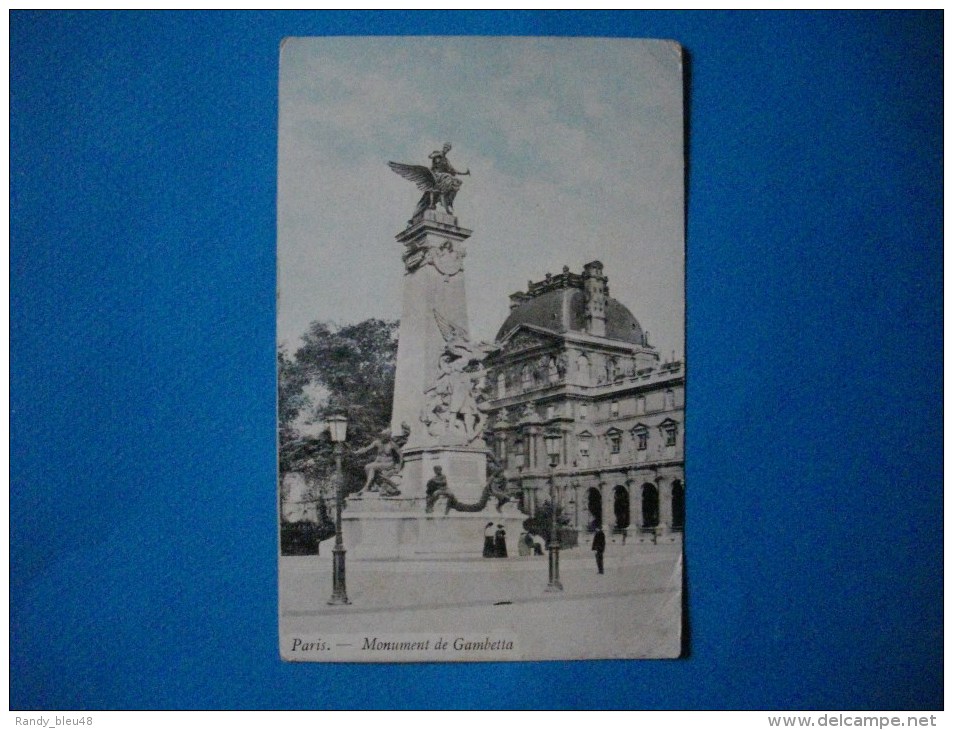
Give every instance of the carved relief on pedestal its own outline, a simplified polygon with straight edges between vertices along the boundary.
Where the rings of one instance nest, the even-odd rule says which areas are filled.
[[[463,242],[455,242],[448,238],[438,242],[425,238],[420,240],[407,243],[403,259],[407,273],[412,273],[425,266],[431,265],[447,279],[463,271],[463,260],[467,254]]]

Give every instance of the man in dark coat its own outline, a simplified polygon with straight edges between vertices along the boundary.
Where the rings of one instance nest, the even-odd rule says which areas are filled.
[[[597,569],[599,574],[604,574],[604,569],[603,560],[606,543],[604,533],[601,526],[599,526],[593,538],[591,548],[595,553]]]

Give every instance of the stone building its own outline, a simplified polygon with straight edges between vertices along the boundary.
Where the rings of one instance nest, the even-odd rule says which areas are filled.
[[[624,305],[609,296],[608,280],[599,261],[586,264],[581,274],[571,273],[566,266],[561,274],[528,284],[527,291],[511,294],[510,313],[496,336],[501,349],[487,360],[487,441],[503,465],[510,490],[521,492],[524,506],[532,512],[549,498],[552,471],[563,512],[581,533],[594,530],[597,523],[613,533],[641,540],[678,540],[684,524],[684,365],[680,362],[663,362],[635,317]],[[546,434],[559,436],[559,454],[549,459],[544,441]]]

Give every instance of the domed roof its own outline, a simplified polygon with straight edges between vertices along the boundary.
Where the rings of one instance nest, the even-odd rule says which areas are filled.
[[[521,324],[527,324],[559,333],[571,332],[586,333],[585,306],[585,295],[582,290],[575,288],[562,288],[545,292],[524,300],[512,309],[497,335],[497,341]],[[613,298],[609,297],[606,304],[606,338],[644,346],[643,331],[638,321],[625,306]]]

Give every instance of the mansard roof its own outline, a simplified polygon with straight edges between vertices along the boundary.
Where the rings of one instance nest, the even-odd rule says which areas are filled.
[[[523,324],[532,325],[557,333],[575,332],[585,334],[586,330],[585,309],[585,293],[580,289],[568,287],[550,290],[526,299],[513,308],[497,334],[497,340],[501,339],[515,328]],[[639,323],[627,308],[615,299],[609,297],[606,303],[606,338],[644,346],[643,331]]]

